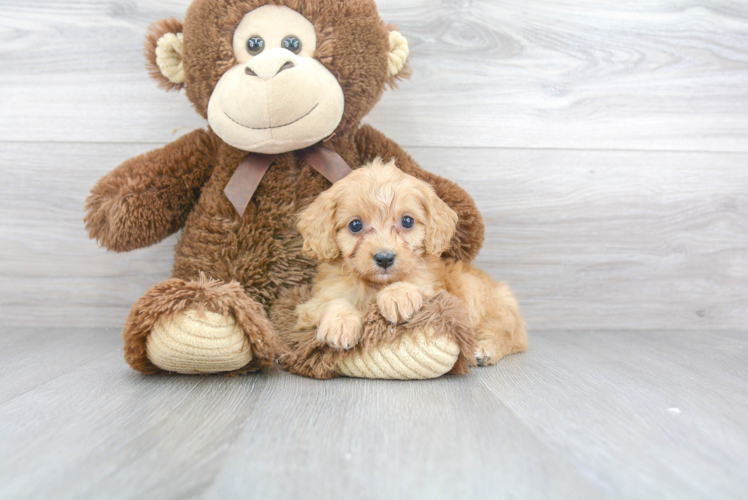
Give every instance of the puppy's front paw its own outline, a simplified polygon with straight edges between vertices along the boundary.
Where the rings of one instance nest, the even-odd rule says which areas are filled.
[[[419,288],[412,284],[408,283],[396,283],[383,289],[377,296],[377,304],[380,312],[384,318],[393,323],[410,319],[414,314],[422,308],[423,304],[423,294]]]
[[[361,337],[363,329],[362,321],[359,315],[347,312],[335,314],[327,314],[322,320],[317,330],[317,338],[318,340],[338,349],[351,349],[358,343]]]

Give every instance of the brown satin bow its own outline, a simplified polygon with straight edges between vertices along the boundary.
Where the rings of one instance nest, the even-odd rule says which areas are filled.
[[[251,199],[258,187],[262,179],[278,155],[268,155],[256,153],[248,153],[232,176],[224,191],[229,200],[235,208],[240,217],[242,217]],[[352,170],[342,157],[333,150],[321,144],[318,144],[301,152],[305,161],[328,180],[332,183],[337,182],[352,172]]]

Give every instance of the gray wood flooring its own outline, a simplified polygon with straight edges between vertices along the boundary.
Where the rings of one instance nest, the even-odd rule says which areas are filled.
[[[21,328],[4,331],[0,341],[0,498],[176,498],[408,499],[412,498],[737,499],[748,495],[748,340],[743,332],[595,331],[533,332],[531,350],[470,374],[424,382],[400,382],[341,379],[320,382],[277,371],[237,378],[170,376],[146,377],[132,372],[122,360],[119,332],[115,329]]]
[[[0,12],[0,499],[181,498],[497,498],[748,499],[748,4],[743,0],[378,0],[383,19],[396,24],[411,42],[413,79],[386,93],[367,121],[404,146],[427,169],[457,181],[473,195],[487,221],[487,240],[477,264],[515,289],[530,327],[530,351],[466,376],[414,383],[355,380],[313,381],[276,371],[240,378],[142,377],[128,369],[122,358],[120,328],[130,307],[149,287],[169,276],[176,236],[157,246],[125,254],[107,253],[86,238],[82,222],[83,202],[93,182],[125,160],[206,125],[181,94],[164,94],[146,74],[141,47],[147,25],[164,17],[182,18],[190,0],[2,0]]]

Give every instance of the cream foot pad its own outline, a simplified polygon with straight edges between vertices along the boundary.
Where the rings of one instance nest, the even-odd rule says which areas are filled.
[[[410,334],[405,334],[398,343],[372,347],[364,351],[357,351],[346,357],[336,365],[335,370],[339,375],[351,377],[381,379],[418,380],[436,378],[448,373],[454,366],[458,358],[460,351],[458,344],[449,337],[442,336],[429,340],[423,331]]]
[[[178,313],[169,319],[161,319],[155,324],[147,341],[146,347],[148,359],[155,365],[164,370],[184,374],[209,374],[237,370],[247,365],[252,359],[251,347],[243,332],[233,318],[207,311],[199,315],[195,310],[191,309]]]

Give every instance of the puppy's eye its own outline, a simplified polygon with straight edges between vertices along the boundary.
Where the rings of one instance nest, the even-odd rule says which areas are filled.
[[[350,222],[348,226],[350,232],[354,234],[361,232],[363,228],[363,224],[362,221],[358,220],[353,220],[355,221]]]
[[[301,50],[301,41],[295,36],[289,34],[282,42],[282,47],[294,53],[295,54],[299,54]]]
[[[247,47],[250,54],[254,56],[262,52],[264,48],[265,43],[263,39],[259,36],[255,35],[250,38],[247,43]]]
[[[403,228],[407,229],[411,229],[415,226],[415,221],[412,217],[406,216],[402,218],[402,224]]]

